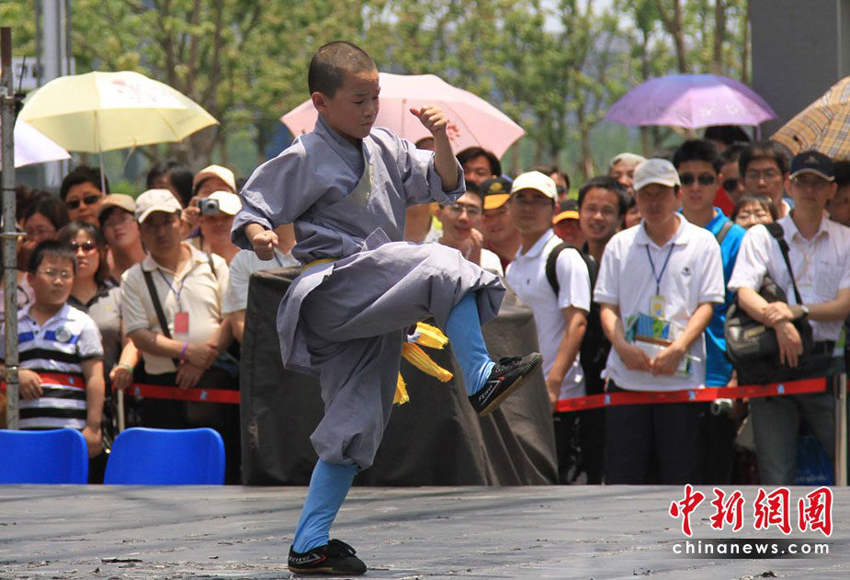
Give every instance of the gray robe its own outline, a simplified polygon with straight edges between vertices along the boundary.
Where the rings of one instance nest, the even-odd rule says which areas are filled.
[[[252,221],[270,229],[293,222],[297,241],[291,254],[304,264],[329,257],[337,261],[309,267],[290,287],[279,308],[277,322],[284,367],[319,377],[326,414],[310,439],[319,457],[330,463],[355,463],[363,470],[371,464],[390,415],[405,328],[432,315],[442,329],[450,311],[469,291],[475,293],[482,324],[496,315],[504,292],[498,277],[469,262],[456,250],[436,244],[419,246],[402,242],[406,206],[431,201],[451,203],[464,192],[462,169],[458,166],[459,187],[446,194],[434,166],[434,156],[384,129],[375,129],[362,142],[362,151],[329,128],[320,116],[314,132],[300,137],[280,155],[257,168],[242,190],[244,206],[233,223],[233,242],[250,250],[243,228]]]

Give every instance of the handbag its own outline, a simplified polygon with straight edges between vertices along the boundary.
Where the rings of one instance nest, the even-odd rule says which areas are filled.
[[[829,368],[829,356],[812,357],[815,346],[811,324],[805,316],[792,321],[802,340],[803,351],[799,359],[798,366],[794,368],[781,364],[778,343],[775,330],[751,318],[735,301],[727,311],[724,329],[727,357],[737,372],[739,384],[766,384],[799,379],[811,376],[823,376]],[[773,223],[765,226],[778,243],[791,278],[797,304],[803,303],[794,277],[788,253],[788,247],[781,224]],[[768,276],[766,276],[758,293],[768,302],[787,302],[787,294]]]

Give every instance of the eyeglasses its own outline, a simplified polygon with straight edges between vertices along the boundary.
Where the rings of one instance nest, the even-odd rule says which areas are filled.
[[[69,209],[74,210],[78,209],[83,202],[87,206],[91,206],[97,203],[102,197],[97,195],[91,195],[82,198],[68,201],[66,201],[66,204]]]
[[[177,220],[176,214],[170,214],[165,218],[150,218],[150,217],[140,224],[140,229],[149,232],[153,232],[164,228],[168,228],[174,225]]]
[[[823,190],[828,188],[833,183],[821,178],[807,179],[800,177],[796,177],[791,180],[794,185],[801,188],[805,188],[817,190]]]
[[[56,229],[41,228],[36,229],[29,229],[25,230],[25,237],[30,240],[38,240],[52,236],[56,233]]]
[[[73,252],[75,252],[80,249],[87,253],[97,250],[98,248],[97,244],[90,240],[85,242],[81,243],[74,241],[70,242],[69,246]]]
[[[568,190],[567,189],[566,187],[562,186],[556,186],[556,190],[558,195],[560,196],[566,194]]]
[[[731,193],[737,189],[739,184],[739,180],[735,178],[731,178],[723,180],[722,185],[723,189],[728,193]]]
[[[38,273],[53,281],[57,279],[61,279],[63,281],[67,281],[72,279],[74,275],[73,272],[65,270],[59,271],[52,269],[47,269],[43,270],[38,270]]]
[[[716,180],[715,177],[707,173],[696,176],[690,173],[685,173],[680,175],[680,181],[683,186],[690,186],[696,181],[702,186],[708,186],[714,184]]]
[[[754,182],[756,182],[762,179],[767,182],[776,180],[777,178],[781,177],[781,173],[777,170],[769,169],[770,170],[761,171],[751,170],[746,172],[745,179]]]
[[[454,216],[458,217],[465,211],[469,217],[477,217],[482,215],[482,209],[477,206],[457,203],[451,205],[445,206]]]

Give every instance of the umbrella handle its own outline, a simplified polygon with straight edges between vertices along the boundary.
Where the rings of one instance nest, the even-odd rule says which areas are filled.
[[[110,193],[106,190],[105,179],[105,170],[103,156],[103,152],[101,146],[100,129],[97,110],[94,111],[95,125],[95,133],[97,140],[99,159],[101,186],[101,190],[104,195],[108,195]]]

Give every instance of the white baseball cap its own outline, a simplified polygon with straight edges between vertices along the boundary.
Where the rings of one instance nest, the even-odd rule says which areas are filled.
[[[519,175],[513,182],[511,189],[511,195],[521,190],[531,189],[539,192],[553,200],[557,199],[557,186],[552,178],[538,171],[531,171]]]
[[[234,193],[237,190],[234,172],[225,167],[218,165],[210,165],[200,170],[193,178],[193,192],[199,187],[202,182],[211,177],[217,177],[223,181]]]
[[[681,184],[677,170],[672,163],[664,159],[656,158],[652,158],[640,163],[636,168],[634,173],[633,186],[634,190],[636,191],[650,184],[658,184],[669,187],[680,186]]]
[[[183,208],[172,192],[166,189],[152,189],[144,192],[136,198],[135,218],[141,224],[146,220],[148,216],[155,212],[174,213],[181,212]]]
[[[242,203],[240,198],[236,194],[221,190],[220,191],[216,191],[209,195],[207,199],[219,201],[219,212],[229,215],[234,216],[242,209]]]

